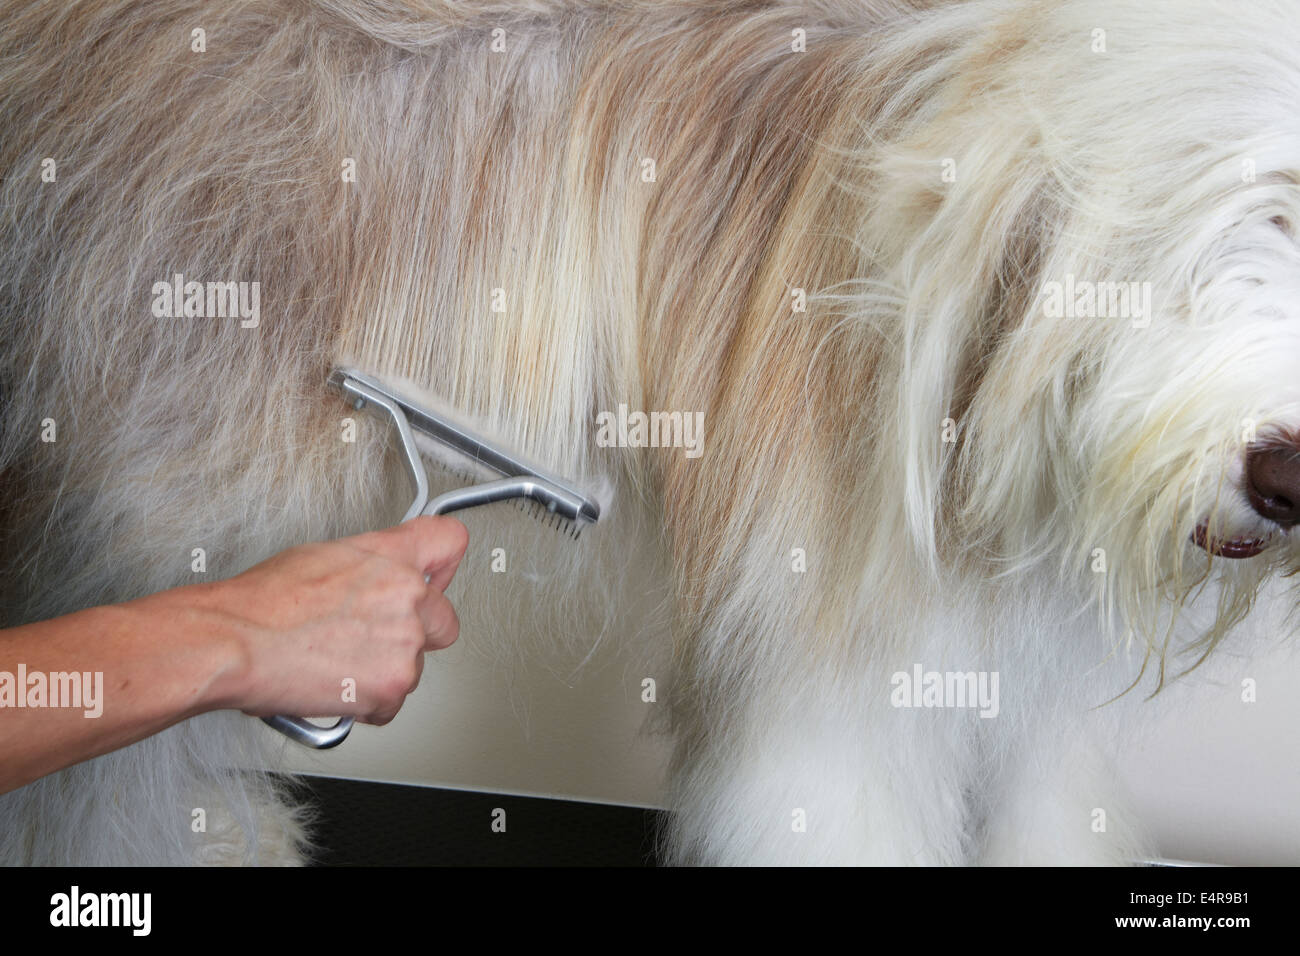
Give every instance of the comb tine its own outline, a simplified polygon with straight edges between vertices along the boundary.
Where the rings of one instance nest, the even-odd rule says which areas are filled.
[[[545,527],[551,528],[568,539],[576,541],[580,538],[583,522],[575,522],[564,515],[552,510],[540,502],[533,499],[519,498],[511,501],[511,505],[517,510],[537,520]]]

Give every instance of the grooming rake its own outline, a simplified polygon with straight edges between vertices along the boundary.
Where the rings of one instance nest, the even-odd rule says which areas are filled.
[[[419,515],[439,515],[494,502],[515,499],[527,504],[535,516],[577,538],[585,524],[594,523],[601,517],[599,505],[570,485],[498,447],[464,427],[414,403],[372,377],[350,369],[334,369],[327,380],[357,410],[368,409],[376,415],[390,419],[399,435],[405,460],[415,484],[416,495],[402,522]],[[465,457],[475,465],[503,477],[447,492],[429,501],[429,481],[415,439],[416,432]],[[322,727],[299,717],[275,716],[263,718],[266,723],[297,742],[317,749],[333,748],[346,738],[355,722],[353,717],[342,717],[331,727]]]

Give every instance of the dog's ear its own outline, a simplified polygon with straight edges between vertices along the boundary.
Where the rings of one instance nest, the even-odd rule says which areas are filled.
[[[1033,148],[976,142],[969,154],[956,157],[956,177],[944,182],[941,163],[916,159],[888,165],[895,199],[877,211],[875,228],[892,238],[896,273],[890,280],[902,294],[900,377],[896,410],[901,429],[898,467],[904,476],[904,510],[909,534],[922,559],[937,568],[945,553],[963,547],[971,529],[959,527],[968,494],[968,474],[963,466],[979,436],[971,434],[971,410],[998,355],[1007,349],[1036,306],[1047,259],[1066,216],[1050,177],[1035,163]],[[928,166],[929,180],[917,181]]]
[[[1008,434],[993,435],[987,427],[987,415],[975,415],[976,402],[985,413],[993,404],[1002,409],[999,419],[1016,423],[1014,430],[1019,439],[1036,440],[1031,425],[1044,412],[1044,404],[1054,400],[1058,360],[1046,355],[1037,360],[1023,354],[1029,348],[1021,331],[1038,319],[1046,268],[1062,224],[1068,213],[1045,182],[1027,195],[1001,234],[1000,249],[989,248],[987,283],[978,302],[973,302],[969,320],[974,330],[964,350],[954,357],[949,397],[950,416],[957,425],[955,439],[943,451],[939,481],[941,497],[940,530],[950,546],[967,548],[975,544],[993,545],[986,537],[990,516],[975,497],[990,490],[978,487],[976,475],[987,475],[980,463],[992,456],[1007,458],[1014,453]],[[1013,385],[989,374],[996,366],[999,372],[1012,364],[1022,372]],[[1050,469],[1054,463],[1040,455],[1033,459],[1040,468]],[[1025,377],[1026,368],[1042,373],[1035,381]],[[1066,374],[1066,393],[1072,388],[1073,373]]]

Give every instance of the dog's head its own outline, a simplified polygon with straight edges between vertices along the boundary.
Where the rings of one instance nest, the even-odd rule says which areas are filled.
[[[1300,95],[1300,34],[1281,4],[1246,21],[1218,5],[1183,0],[1167,4],[1062,4],[1046,9],[1041,22],[1006,26],[994,51],[985,33],[952,64],[966,74],[918,112],[911,135],[877,167],[890,200],[870,225],[897,263],[904,307],[900,401],[908,521],[915,541],[937,561],[977,561],[1006,573],[1055,563],[1064,581],[1098,598],[1120,629],[1163,651],[1180,608],[1204,590],[1218,610],[1192,643],[1206,650],[1246,614],[1265,579],[1300,566],[1300,356],[1300,127],[1293,110]]]

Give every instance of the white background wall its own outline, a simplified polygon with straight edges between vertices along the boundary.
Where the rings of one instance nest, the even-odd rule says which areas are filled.
[[[1134,796],[1145,823],[1158,840],[1164,856],[1193,861],[1238,865],[1300,865],[1300,655],[1296,643],[1284,646],[1264,638],[1265,648],[1248,656],[1228,652],[1210,660],[1165,702],[1160,701],[1159,718],[1119,759],[1120,774]],[[1242,680],[1255,681],[1257,702],[1242,702]]]
[[[513,677],[507,668],[496,667],[471,649],[468,634],[455,644],[428,657],[421,684],[390,725],[380,728],[358,724],[344,743],[331,751],[315,752],[285,741],[291,766],[304,771],[352,778],[645,806],[662,806],[662,770],[668,750],[665,740],[637,734],[651,704],[641,702],[641,674],[628,671],[611,647],[597,653],[572,680],[539,667]]]

